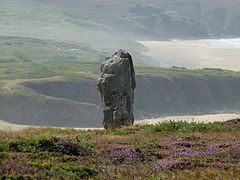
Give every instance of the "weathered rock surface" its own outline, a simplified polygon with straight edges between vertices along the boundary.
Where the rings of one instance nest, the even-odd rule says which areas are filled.
[[[97,82],[97,86],[99,93],[100,91],[101,98],[103,105],[103,110],[104,118],[103,123],[105,128],[116,128],[125,125],[132,125],[134,122],[133,106],[134,100],[134,90],[136,86],[135,77],[135,73],[133,65],[132,57],[127,51],[120,50],[110,58],[106,58],[106,62],[101,65],[101,71],[102,73],[100,77]]]

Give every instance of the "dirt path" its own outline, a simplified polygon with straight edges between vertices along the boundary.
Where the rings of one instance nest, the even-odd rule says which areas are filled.
[[[197,122],[202,122],[206,123],[211,122],[216,122],[216,121],[220,122],[227,121],[233,119],[240,118],[240,114],[215,114],[213,115],[199,115],[179,116],[170,116],[162,118],[151,119],[147,119],[134,122],[136,123],[134,124],[155,124],[170,120],[174,121],[178,121]],[[42,127],[35,126],[19,125],[7,123],[7,122],[0,120],[0,131],[22,131],[29,128],[40,128]],[[74,128],[72,129],[79,130],[103,130],[103,128],[82,128],[78,127],[80,128]],[[69,129],[71,128],[66,128],[63,127],[59,129]]]

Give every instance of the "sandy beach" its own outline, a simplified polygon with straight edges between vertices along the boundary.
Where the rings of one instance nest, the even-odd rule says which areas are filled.
[[[221,122],[230,120],[238,118],[240,118],[240,114],[213,114],[209,115],[197,115],[177,116],[170,116],[161,118],[151,119],[146,119],[138,121],[135,121],[135,124],[143,124],[141,125],[148,124],[156,124],[161,123],[167,121],[178,121],[197,122],[202,122],[206,123],[213,122]],[[11,132],[18,131],[22,131],[31,128],[43,128],[45,127],[35,126],[19,125],[7,123],[7,122],[0,120],[0,131]],[[94,127],[92,128],[80,128],[82,127],[76,128],[65,128],[63,127],[59,129],[66,129],[85,130],[102,130],[103,128]],[[55,128],[57,127],[53,127],[51,128]]]
[[[148,50],[142,54],[155,58],[159,62],[160,66],[170,67],[173,66],[179,66],[189,68],[219,68],[232,70],[236,71],[240,71],[240,62],[239,64],[240,56],[240,42],[237,41],[234,45],[226,42],[226,46],[224,46],[224,41],[218,40],[220,41],[207,40],[185,41],[175,40],[170,41],[140,41],[138,42],[148,48]]]

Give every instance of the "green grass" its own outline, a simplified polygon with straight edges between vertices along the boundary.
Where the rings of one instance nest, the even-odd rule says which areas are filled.
[[[33,38],[25,38],[6,36],[0,36],[0,47],[1,51],[0,60],[0,64],[11,62],[69,62],[95,62],[102,58],[103,54],[95,50],[89,46],[85,44],[77,43],[67,43],[48,40],[44,40]]]
[[[140,75],[147,75],[159,77],[159,76],[167,78],[182,76],[194,76],[198,77],[211,76],[223,78],[226,77],[224,78],[230,77],[228,78],[235,77],[237,78],[240,77],[240,73],[229,70],[220,69],[210,68],[198,69],[192,70],[194,69],[176,68],[167,68],[149,67],[142,67],[137,66],[136,69],[136,73]]]
[[[5,63],[1,64],[0,69],[0,79],[3,80],[25,79],[43,78],[55,76],[57,74],[55,73],[42,65],[43,64],[31,62],[28,63],[24,62],[18,62],[16,63]]]
[[[54,63],[48,62],[44,63],[26,62],[18,62],[14,63],[5,63],[1,64],[0,69],[0,80],[5,80],[26,79],[38,79],[51,77],[56,76],[60,76],[69,80],[85,78],[92,78],[96,79],[97,78],[100,71],[98,67],[101,64],[97,63],[86,63],[72,62],[70,63],[66,62],[58,63],[52,62]]]

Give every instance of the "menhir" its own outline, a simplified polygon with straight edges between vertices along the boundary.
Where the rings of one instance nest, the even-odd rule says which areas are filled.
[[[106,58],[106,62],[101,65],[101,75],[97,82],[97,88],[100,93],[103,106],[103,110],[104,118],[103,122],[104,128],[116,128],[121,126],[132,125],[134,122],[133,106],[134,100],[134,90],[136,86],[135,73],[133,65],[133,61],[131,56],[128,52],[121,50],[117,51],[112,57]]]

